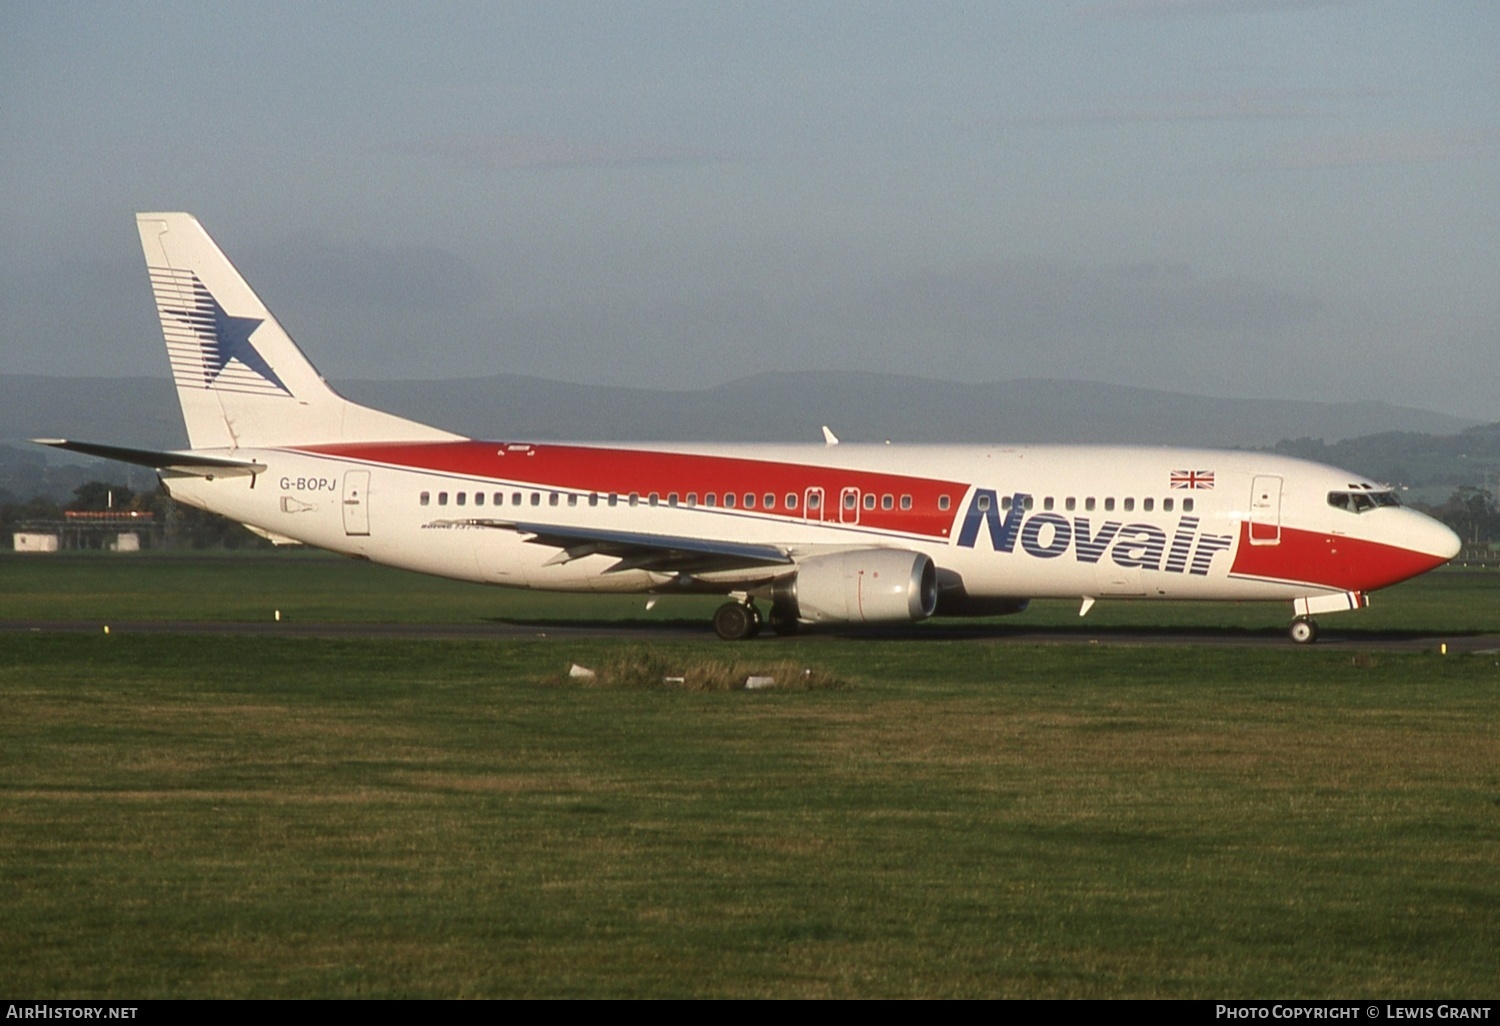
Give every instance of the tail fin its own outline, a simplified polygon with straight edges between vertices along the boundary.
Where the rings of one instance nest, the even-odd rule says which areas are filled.
[[[232,448],[367,441],[458,440],[460,436],[352,403],[332,390],[192,215],[184,213],[139,213],[137,223],[171,365],[192,449]]]

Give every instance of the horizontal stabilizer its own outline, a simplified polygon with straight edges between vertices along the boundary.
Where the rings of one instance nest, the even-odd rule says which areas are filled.
[[[62,439],[31,439],[35,443],[79,453],[152,468],[163,471],[172,471],[199,476],[235,476],[254,475],[266,470],[266,465],[250,460],[211,455],[190,451],[163,451],[139,449]]]

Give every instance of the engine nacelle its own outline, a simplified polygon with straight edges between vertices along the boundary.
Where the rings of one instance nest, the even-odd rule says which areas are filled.
[[[936,570],[930,557],[910,550],[866,549],[815,556],[800,563],[796,575],[776,582],[772,592],[772,603],[800,620],[817,623],[840,622],[913,622],[932,616],[937,604]]]

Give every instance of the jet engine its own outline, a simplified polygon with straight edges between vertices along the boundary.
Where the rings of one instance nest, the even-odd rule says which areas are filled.
[[[931,558],[909,550],[865,549],[814,556],[801,562],[795,575],[775,582],[771,597],[775,614],[812,623],[847,622],[911,622],[931,617],[937,606],[937,574]]]

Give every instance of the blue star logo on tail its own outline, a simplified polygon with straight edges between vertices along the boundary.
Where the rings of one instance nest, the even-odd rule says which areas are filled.
[[[224,374],[230,363],[235,361],[289,395],[290,391],[251,341],[251,337],[263,322],[263,318],[238,317],[228,314],[196,276],[193,281],[193,306],[187,309],[163,308],[163,312],[179,320],[199,341],[203,363],[204,387],[211,387]]]

